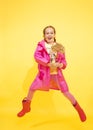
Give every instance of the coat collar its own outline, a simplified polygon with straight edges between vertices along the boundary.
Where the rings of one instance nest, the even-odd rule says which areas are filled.
[[[45,45],[45,40],[44,39],[42,40],[37,44],[41,46],[42,46],[45,51],[47,52]]]

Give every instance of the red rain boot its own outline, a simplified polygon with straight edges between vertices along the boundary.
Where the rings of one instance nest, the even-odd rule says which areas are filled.
[[[30,112],[30,105],[31,101],[26,99],[23,99],[22,101],[22,105],[23,107],[21,111],[17,114],[18,117],[22,117],[23,116],[28,112]]]
[[[78,103],[77,101],[75,105],[73,105],[74,107],[77,111],[82,122],[84,122],[86,120],[86,116],[83,110]]]

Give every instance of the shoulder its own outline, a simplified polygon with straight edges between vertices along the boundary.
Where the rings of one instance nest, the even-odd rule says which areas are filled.
[[[37,44],[42,46],[46,43],[44,42],[46,41],[42,40],[38,42],[39,43]]]
[[[39,41],[37,44],[37,48],[39,51],[43,49],[45,45],[45,41],[43,40]]]

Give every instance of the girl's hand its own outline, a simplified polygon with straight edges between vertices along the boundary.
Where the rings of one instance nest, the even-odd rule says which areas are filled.
[[[56,67],[56,64],[54,63],[48,63],[48,67]]]
[[[62,68],[63,67],[63,63],[59,63],[59,66],[57,67]]]
[[[59,68],[57,67],[62,68],[63,66],[63,64],[58,62],[54,63],[48,63],[49,68],[50,67],[52,67]]]
[[[63,67],[63,64],[58,62],[56,62],[55,65],[56,67],[61,68]]]

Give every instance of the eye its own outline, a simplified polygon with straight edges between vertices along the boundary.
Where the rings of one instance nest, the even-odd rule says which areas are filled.
[[[47,36],[49,33],[50,32],[46,32]]]
[[[54,34],[54,32],[51,32],[51,34]]]

